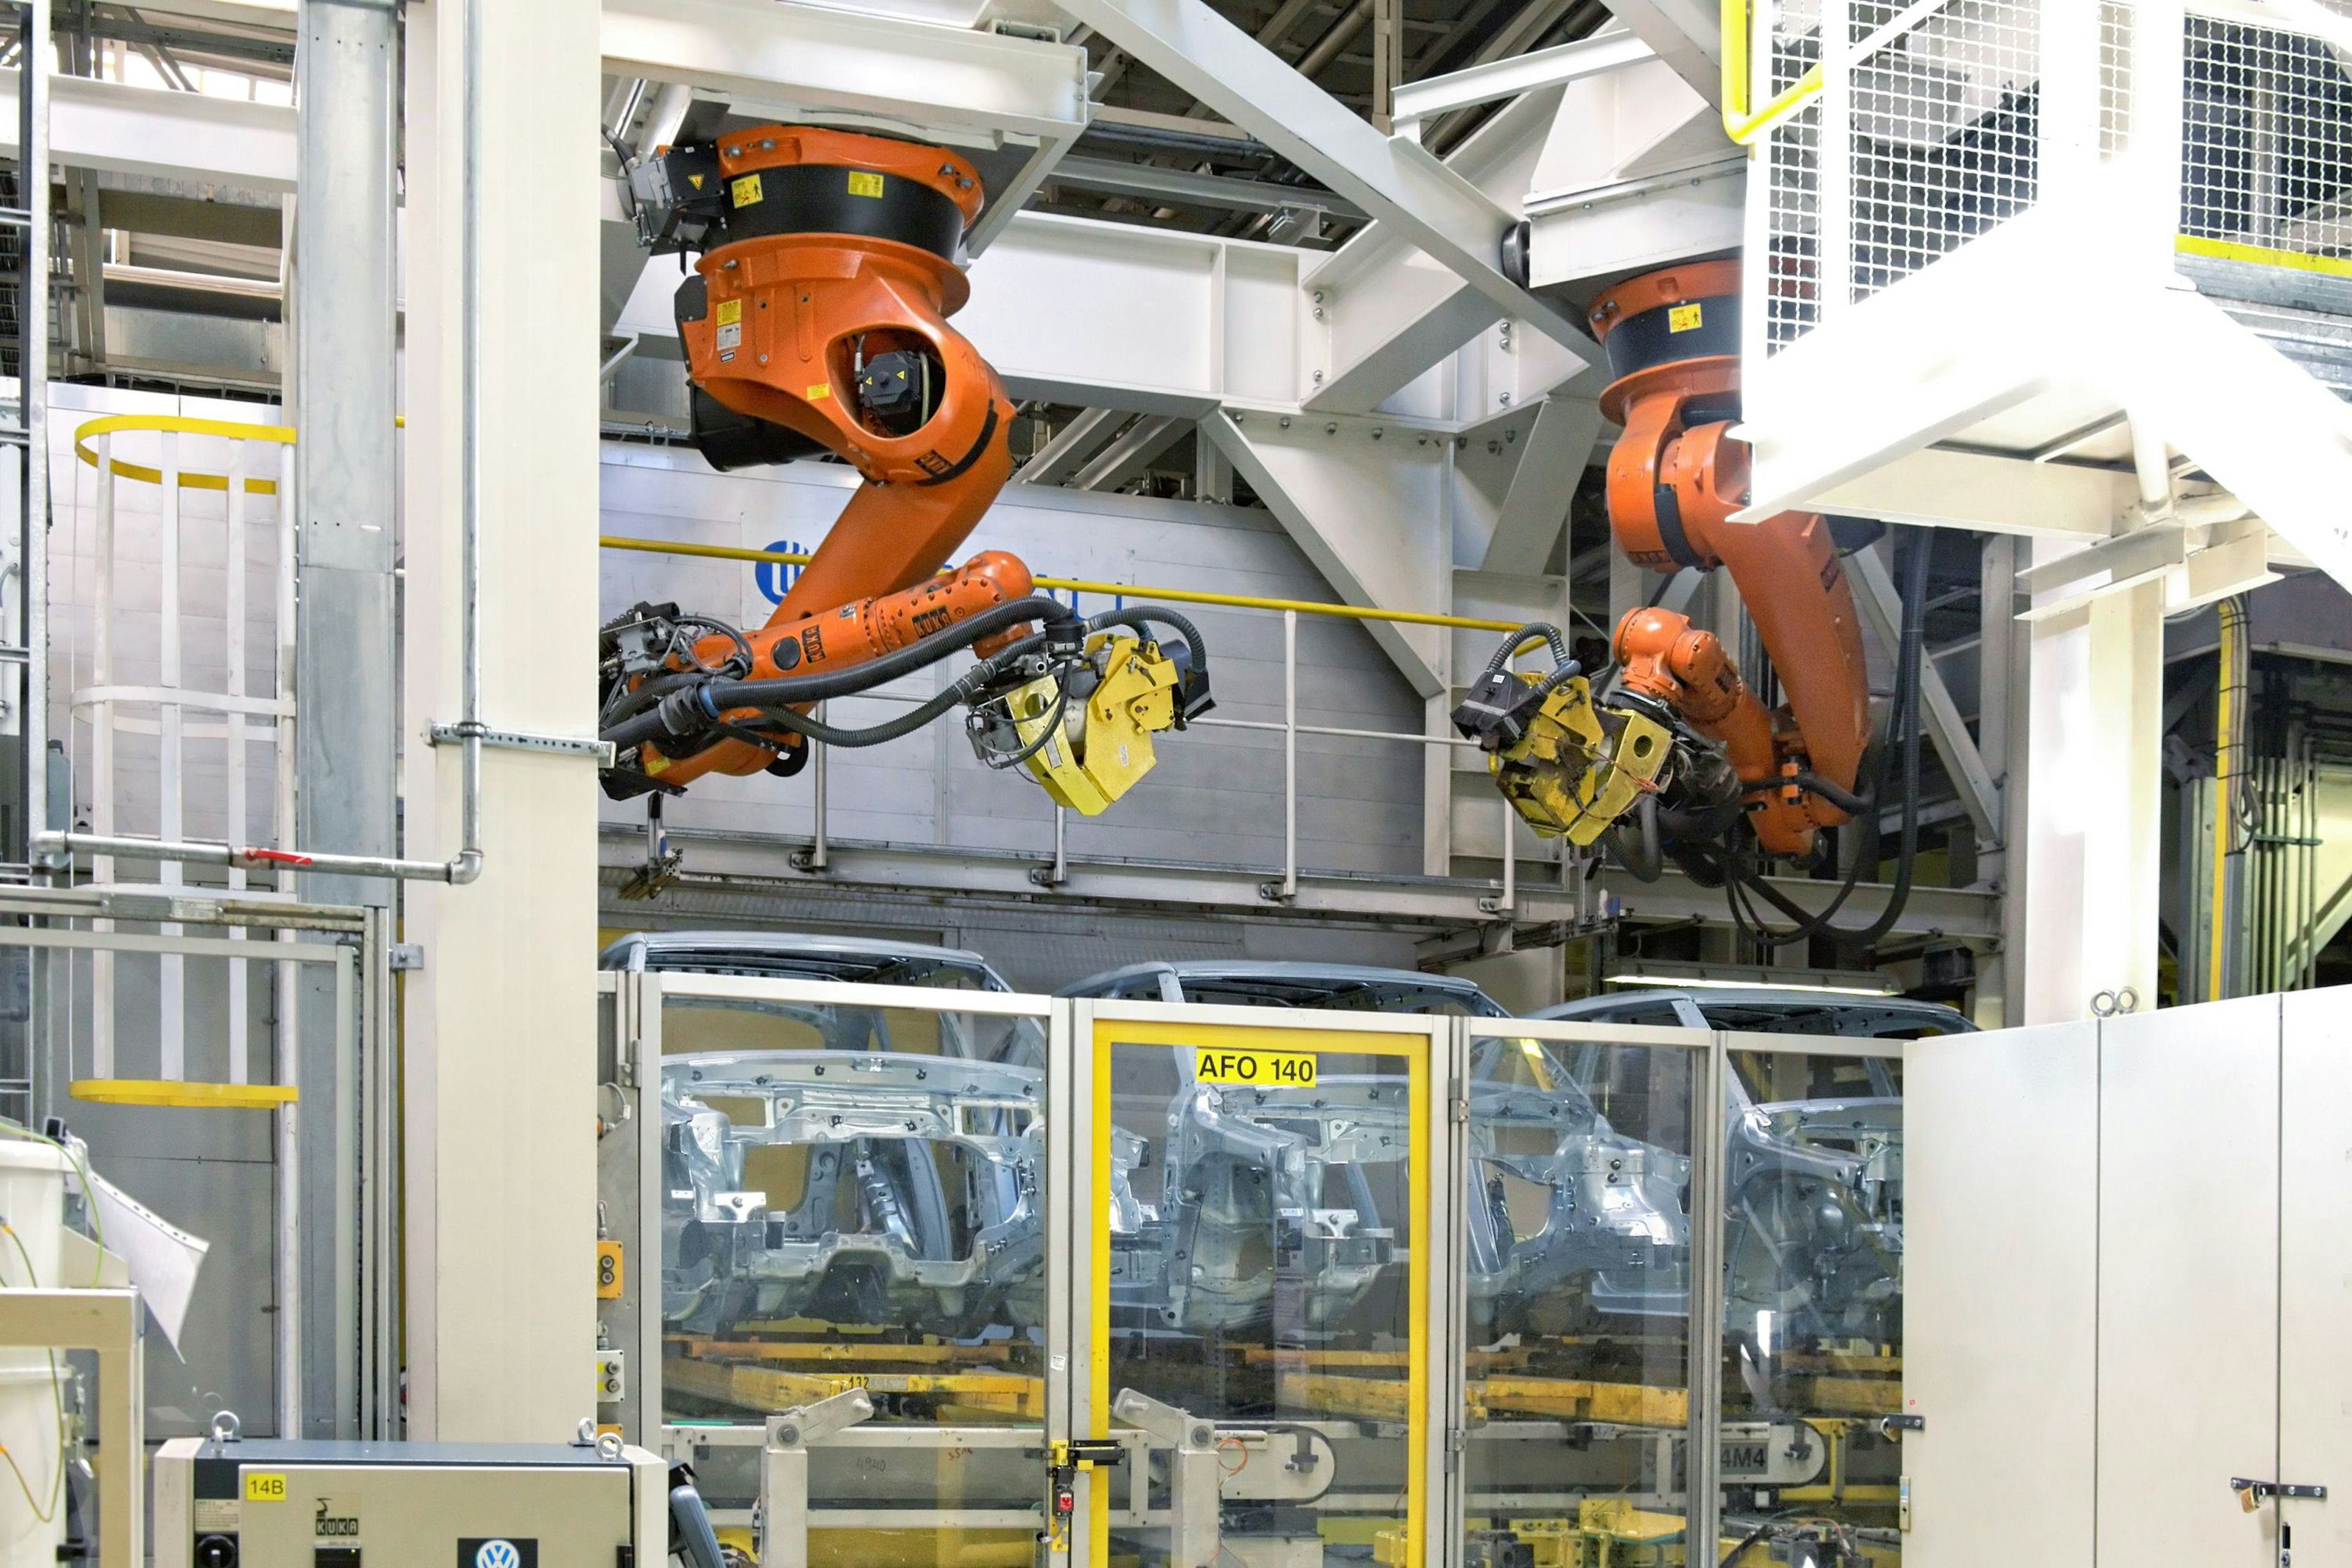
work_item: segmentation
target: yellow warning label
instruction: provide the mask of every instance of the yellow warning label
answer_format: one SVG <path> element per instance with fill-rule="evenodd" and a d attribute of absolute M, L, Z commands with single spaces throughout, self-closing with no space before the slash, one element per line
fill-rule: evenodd
<path fill-rule="evenodd" d="M 288 1496 L 287 1477 L 281 1473 L 267 1473 L 248 1472 L 244 1477 L 244 1498 L 248 1502 L 283 1502 Z"/>
<path fill-rule="evenodd" d="M 1317 1058 L 1312 1053 L 1200 1049 L 1195 1050 L 1195 1073 L 1198 1080 L 1208 1083 L 1274 1087 L 1313 1087 L 1317 1080 Z"/>
<path fill-rule="evenodd" d="M 853 171 L 847 174 L 847 191 L 851 195 L 879 199 L 884 194 L 884 175 L 871 172 Z"/>
<path fill-rule="evenodd" d="M 761 176 L 755 173 L 737 178 L 730 185 L 730 195 L 733 205 L 739 208 L 758 204 L 762 198 Z"/>
<path fill-rule="evenodd" d="M 1668 318 L 1669 332 L 1677 333 L 1698 329 L 1703 324 L 1702 305 L 1696 302 L 1670 306 Z"/>
<path fill-rule="evenodd" d="M 704 184 L 705 176 L 700 174 L 691 174 L 688 176 L 690 186 L 698 191 Z"/>
<path fill-rule="evenodd" d="M 806 390 L 806 399 L 812 402 L 823 399 L 830 395 L 829 383 L 812 384 Z"/>
<path fill-rule="evenodd" d="M 715 322 L 721 326 L 738 324 L 741 320 L 742 304 L 740 300 L 720 300 L 716 307 Z"/>

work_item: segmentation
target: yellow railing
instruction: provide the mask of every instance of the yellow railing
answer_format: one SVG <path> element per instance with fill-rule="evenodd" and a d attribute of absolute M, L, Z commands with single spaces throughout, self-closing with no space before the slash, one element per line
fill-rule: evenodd
<path fill-rule="evenodd" d="M 1505 632 L 1520 630 L 1520 623 L 1416 612 L 1382 610 L 1320 602 L 1244 595 L 1069 578 L 1038 576 L 1032 580 L 1041 589 L 1127 596 L 1141 599 L 1320 616 L 1338 618 Z M 606 549 L 803 566 L 812 559 L 811 554 L 605 535 L 599 542 Z"/>
<path fill-rule="evenodd" d="M 1749 0 L 1721 0 L 1721 118 L 1727 137 L 1738 145 L 1749 145 L 1767 130 L 1820 93 L 1822 84 L 1822 70 L 1818 63 L 1759 110 L 1749 112 L 1750 43 L 1753 25 Z"/>
<path fill-rule="evenodd" d="M 95 468 L 100 461 L 98 454 L 86 444 L 94 437 L 121 432 L 152 432 L 196 435 L 292 445 L 297 434 L 290 426 L 156 415 L 121 415 L 100 417 L 81 424 L 74 432 L 75 452 L 79 460 Z M 161 484 L 161 470 L 117 458 L 108 459 L 113 476 L 142 482 Z M 183 470 L 179 475 L 179 488 L 226 491 L 228 480 L 226 475 Z M 247 477 L 244 486 L 248 494 L 276 494 L 276 479 Z"/>

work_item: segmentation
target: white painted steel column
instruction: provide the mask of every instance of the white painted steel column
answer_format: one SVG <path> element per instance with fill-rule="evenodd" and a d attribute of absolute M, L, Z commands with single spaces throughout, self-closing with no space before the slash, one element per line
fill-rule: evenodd
<path fill-rule="evenodd" d="M 1280 893 L 1286 900 L 1296 897 L 1298 885 L 1299 854 L 1297 837 L 1297 613 L 1294 610 L 1284 610 L 1284 868 Z"/>
<path fill-rule="evenodd" d="M 297 717 L 294 712 L 295 679 L 297 514 L 294 500 L 295 460 L 292 446 L 279 446 L 276 495 L 277 557 L 275 585 L 275 692 L 282 705 L 274 728 L 270 845 L 286 849 L 295 845 Z M 275 1113 L 275 1153 L 279 1224 L 275 1259 L 278 1337 L 278 1432 L 289 1436 L 300 1431 L 300 1352 L 299 1326 L 302 1309 L 299 1242 L 300 1125 L 298 1104 L 289 1101 Z M 301 1000 L 299 963 L 277 961 L 270 965 L 273 991 L 272 1081 L 298 1087 Z M 281 930 L 276 942 L 290 948 L 298 933 Z"/>
<path fill-rule="evenodd" d="M 93 645 L 89 684 L 103 690 L 114 679 L 113 602 L 116 563 L 116 482 L 112 434 L 101 434 L 97 438 Z M 117 827 L 114 807 L 114 714 L 112 702 L 102 699 L 90 705 L 91 758 L 89 795 L 92 831 L 102 837 L 113 835 Z M 114 953 L 101 950 L 91 952 L 91 1076 L 102 1079 L 115 1076 Z M 103 885 L 113 880 L 112 858 L 97 857 L 92 859 L 91 881 Z M 112 931 L 111 921 L 93 921 L 93 931 Z"/>
<path fill-rule="evenodd" d="M 183 682 L 180 537 L 180 469 L 177 435 L 166 431 L 161 436 L 159 573 L 162 608 L 159 685 L 165 695 L 159 708 L 159 837 L 167 840 L 184 839 L 184 714 L 175 697 Z M 159 957 L 158 1018 L 159 1077 L 171 1081 L 185 1078 L 185 961 L 175 954 Z M 167 887 L 180 885 L 185 874 L 183 865 L 168 860 L 159 864 L 160 881 Z M 159 928 L 165 936 L 184 935 L 184 927 L 169 921 Z"/>
<path fill-rule="evenodd" d="M 2008 961 L 2022 969 L 2023 1025 L 2052 1023 L 2090 1016 L 2095 995 L 2131 988 L 2142 1011 L 2154 1008 L 2157 975 L 2163 625 L 2160 581 L 2098 597 L 2078 610 L 2032 625 L 2027 667 L 2032 699 L 2027 722 L 2023 941 Z M 2036 561 L 2053 558 L 2053 541 L 2036 541 Z"/>
<path fill-rule="evenodd" d="M 247 442 L 231 440 L 226 479 L 225 616 L 224 631 L 226 693 L 235 699 L 247 695 Z M 247 828 L 247 731 L 245 715 L 231 705 L 222 715 L 225 779 L 225 824 L 222 837 L 234 844 L 252 841 Z M 239 959 L 227 965 L 227 1079 L 232 1083 L 247 1083 L 247 1007 L 249 966 Z M 232 866 L 226 876 L 228 887 L 235 890 L 247 885 L 245 869 Z M 229 940 L 243 942 L 249 936 L 246 927 L 236 926 L 228 929 Z"/>
<path fill-rule="evenodd" d="M 593 733 L 594 689 L 580 660 L 596 629 L 599 13 L 594 6 L 551 6 L 528 0 L 437 1 L 407 8 L 407 246 L 405 849 L 445 857 L 459 843 L 459 750 L 425 746 L 419 731 L 460 713 L 460 524 L 471 458 L 480 519 L 481 702 L 491 727 L 579 736 Z M 583 1053 L 595 1039 L 596 777 L 586 759 L 489 749 L 482 755 L 483 870 L 468 886 L 409 885 L 405 935 L 425 944 L 425 969 L 407 977 L 405 1125 L 409 1436 L 446 1441 L 565 1440 L 592 1406 L 580 1373 L 594 1345 L 593 1292 L 583 1288 L 595 1235 L 594 1087 Z M 478 281 L 475 440 L 466 438 L 465 293 L 468 260 Z M 469 56 L 479 67 L 470 114 L 463 68 Z"/>

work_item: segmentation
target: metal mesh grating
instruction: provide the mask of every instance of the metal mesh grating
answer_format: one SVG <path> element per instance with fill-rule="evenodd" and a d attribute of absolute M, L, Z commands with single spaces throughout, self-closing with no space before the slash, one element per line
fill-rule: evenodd
<path fill-rule="evenodd" d="M 1852 71 L 1851 222 L 1853 256 L 1850 297 L 1858 300 L 1911 275 L 2031 205 L 2038 190 L 2040 5 L 2011 0 L 1955 0 L 1922 16 L 1885 0 L 1854 6 L 1853 24 L 1860 54 Z"/>
<path fill-rule="evenodd" d="M 2102 162 L 2116 158 L 2128 150 L 2132 99 L 2135 7 L 2122 0 L 2103 0 L 2100 6 L 2098 52 L 2099 74 L 2099 147 Z"/>
<path fill-rule="evenodd" d="M 2352 251 L 2352 81 L 2342 60 L 2321 41 L 2304 34 L 2191 14 L 2184 37 L 2182 210 L 2179 229 L 2190 255 L 2254 262 L 2343 258 Z M 2352 263 L 2339 270 L 2352 278 Z"/>
<path fill-rule="evenodd" d="M 2345 60 L 2320 40 L 2297 32 L 2192 13 L 2185 22 L 2182 93 L 2182 177 L 2177 264 L 2201 291 L 2220 301 L 2231 315 L 2342 397 L 2352 395 L 2352 79 Z"/>
<path fill-rule="evenodd" d="M 1820 323 L 1818 222 L 1822 113 L 1817 100 L 1779 122 L 1767 137 L 1769 191 L 1768 273 L 1763 286 L 1765 352 L 1777 352 Z M 1771 42 L 1769 95 L 1775 96 L 1797 81 L 1820 58 L 1818 11 L 1790 5 L 1777 14 Z"/>

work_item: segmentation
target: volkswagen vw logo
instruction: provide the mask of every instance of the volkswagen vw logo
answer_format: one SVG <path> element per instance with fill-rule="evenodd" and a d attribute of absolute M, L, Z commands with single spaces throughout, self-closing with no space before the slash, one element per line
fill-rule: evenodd
<path fill-rule="evenodd" d="M 509 1541 L 499 1539 L 486 1542 L 477 1551 L 474 1557 L 474 1568 L 520 1568 L 520 1554 Z"/>

